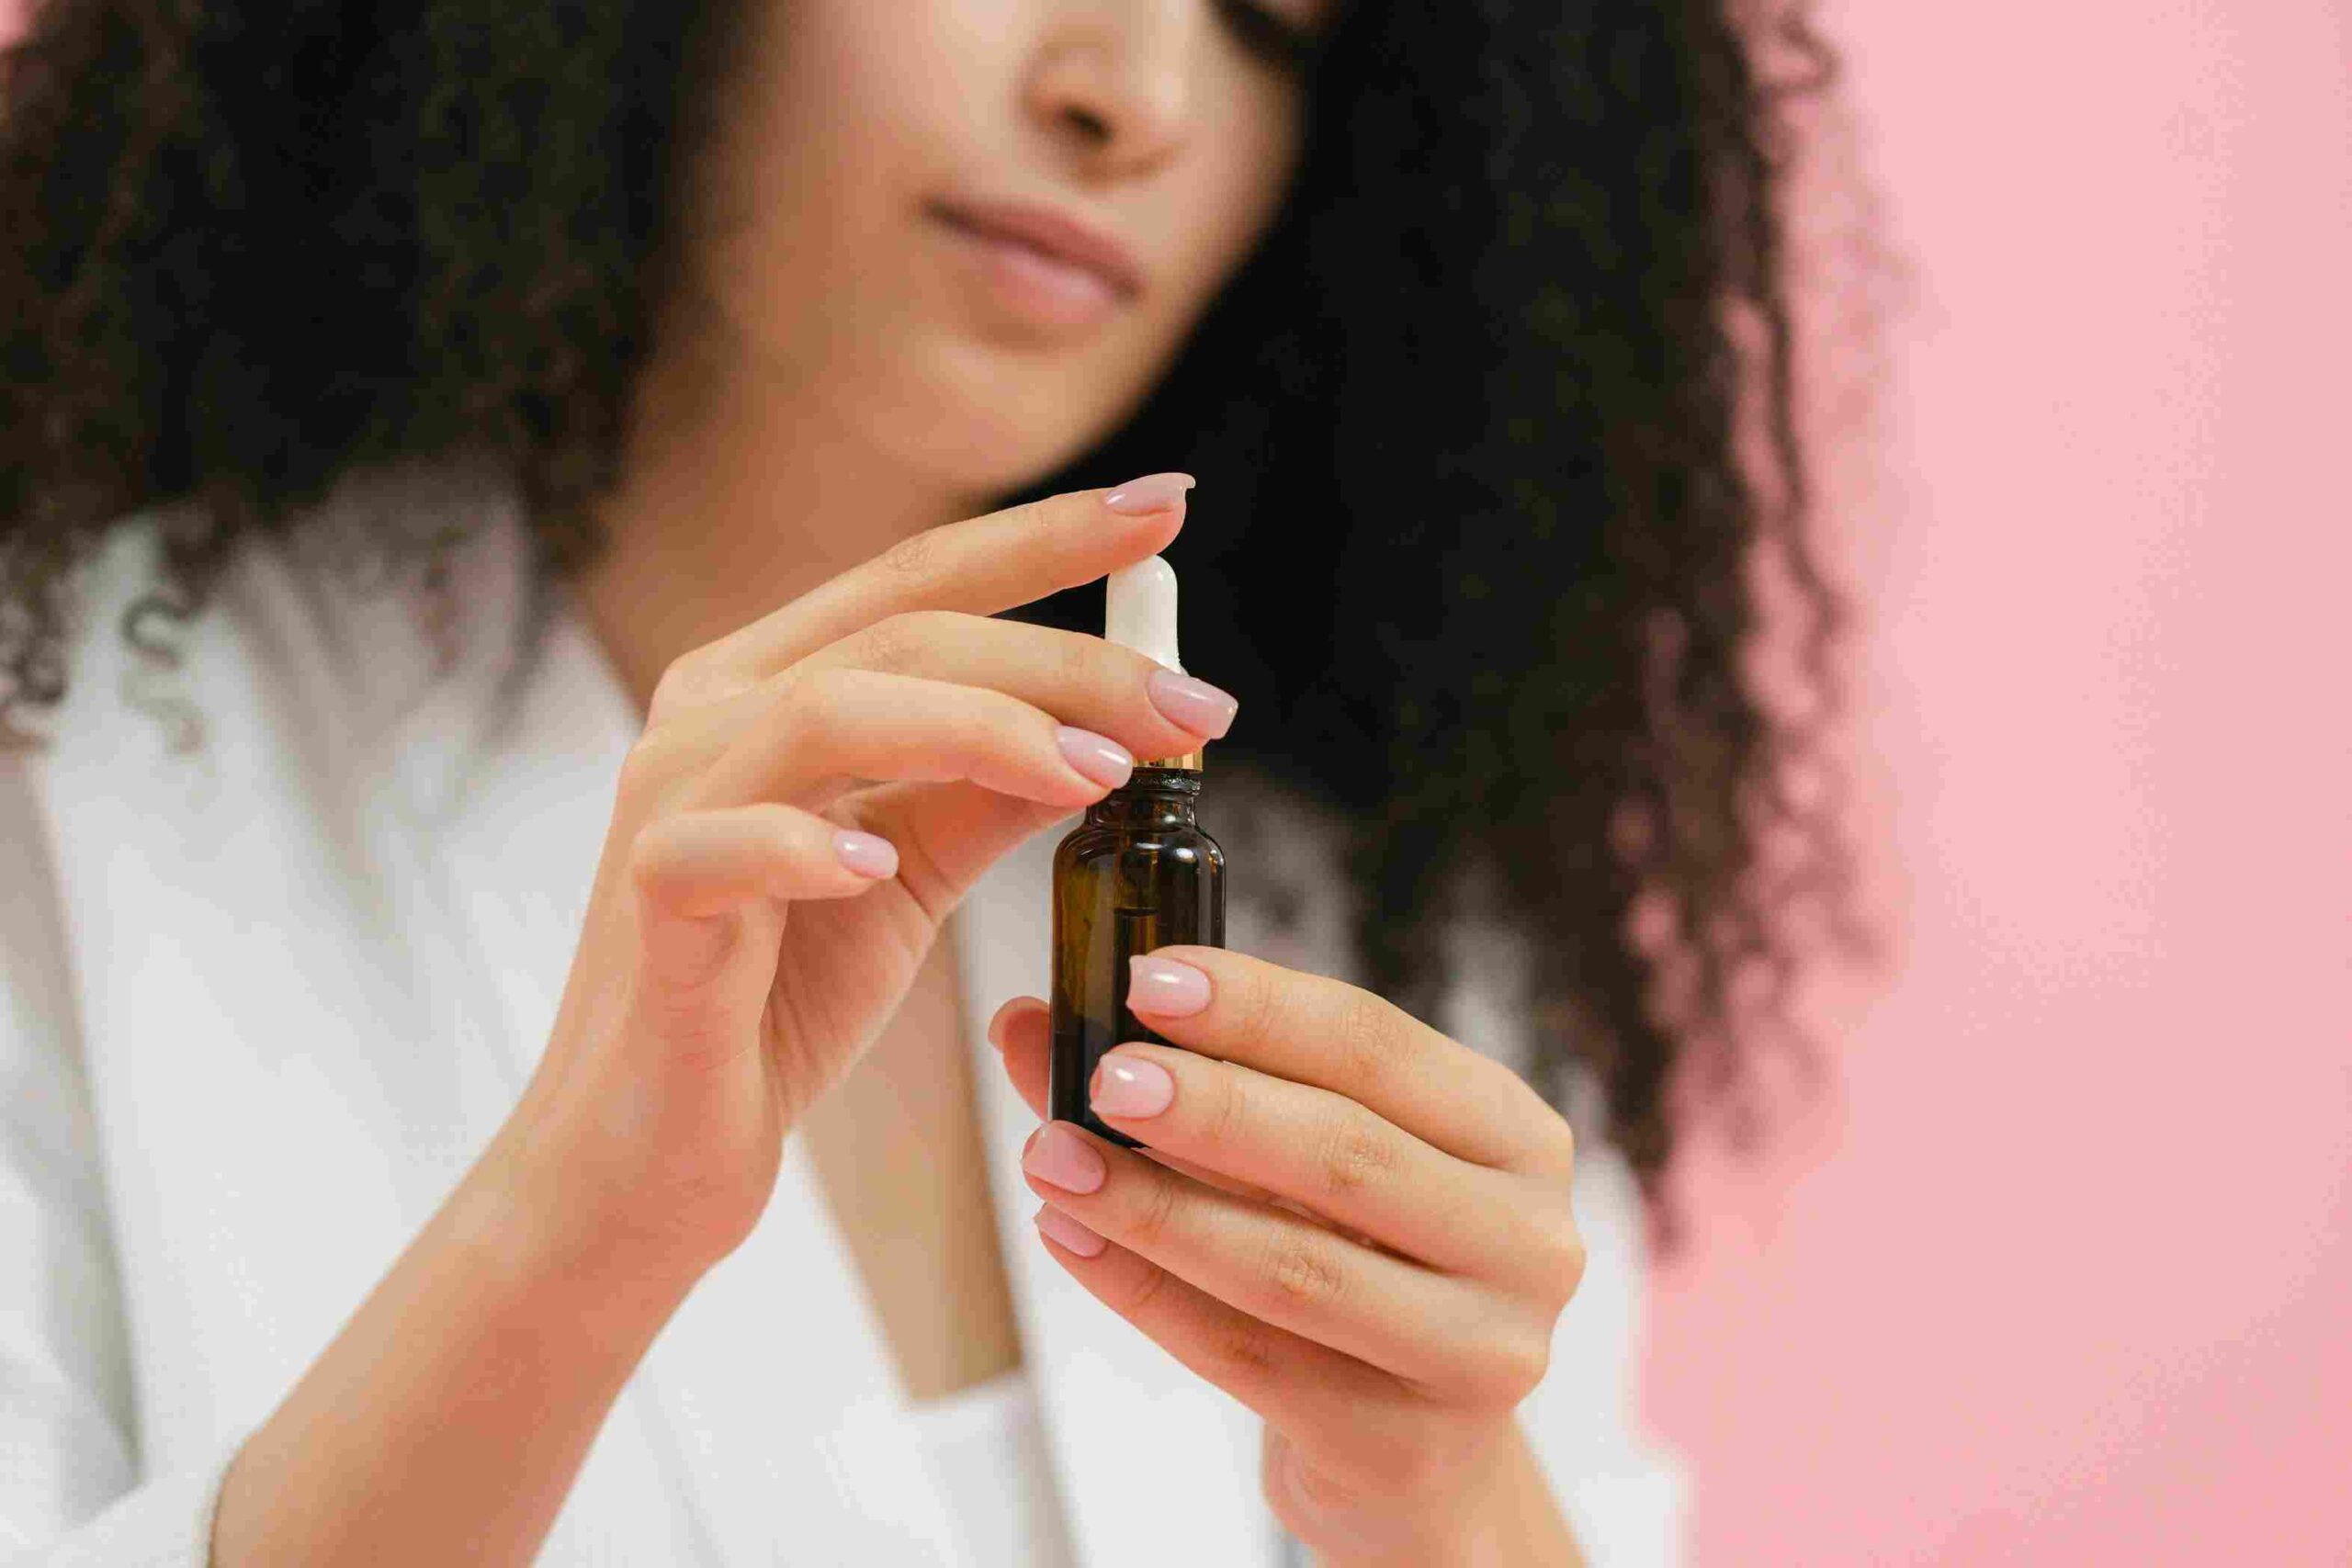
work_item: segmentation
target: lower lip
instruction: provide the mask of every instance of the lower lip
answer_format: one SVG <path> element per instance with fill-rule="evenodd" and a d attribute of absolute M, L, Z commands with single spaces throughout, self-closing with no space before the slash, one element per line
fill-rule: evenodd
<path fill-rule="evenodd" d="M 933 220 L 977 262 L 997 295 L 1021 314 L 1050 326 L 1077 327 L 1093 324 L 1110 316 L 1123 302 L 1123 295 L 1101 274 L 1060 261 L 1021 243 L 978 231 L 933 212 Z"/>

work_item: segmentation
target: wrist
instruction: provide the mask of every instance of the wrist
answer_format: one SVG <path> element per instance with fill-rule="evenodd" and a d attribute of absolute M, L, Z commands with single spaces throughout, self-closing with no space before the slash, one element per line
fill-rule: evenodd
<path fill-rule="evenodd" d="M 1414 1499 L 1391 1517 L 1389 1529 L 1363 1532 L 1368 1540 L 1351 1548 L 1341 1543 L 1317 1553 L 1318 1568 L 1570 1568 L 1584 1562 L 1521 1427 L 1514 1419 L 1476 1462 L 1466 1467 L 1439 1493 Z"/>
<path fill-rule="evenodd" d="M 598 1217 L 605 1212 L 576 1162 L 562 1157 L 560 1144 L 510 1122 L 453 1193 L 445 1212 L 448 1236 L 502 1291 L 540 1313 L 588 1320 L 622 1331 L 645 1322 L 656 1330 L 685 1298 L 710 1264 Z"/>
<path fill-rule="evenodd" d="M 503 1134 L 451 1192 L 267 1421 L 247 1437 L 220 1484 L 210 1560 L 225 1563 L 359 1561 L 522 1562 L 529 1560 L 555 1516 L 613 1403 L 693 1283 L 692 1277 L 645 1266 L 625 1253 L 582 1249 L 544 1197 L 549 1190 L 510 1156 L 521 1139 Z"/>

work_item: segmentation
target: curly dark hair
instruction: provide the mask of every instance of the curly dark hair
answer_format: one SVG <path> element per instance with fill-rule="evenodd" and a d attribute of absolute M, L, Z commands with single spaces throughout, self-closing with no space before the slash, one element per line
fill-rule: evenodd
<path fill-rule="evenodd" d="M 1219 749 L 1346 812 L 1365 975 L 1422 1017 L 1442 995 L 1459 866 L 1487 866 L 1538 953 L 1526 1001 L 1548 1093 L 1578 1061 L 1594 1070 L 1613 1139 L 1654 1196 L 1672 1147 L 1679 1074 L 1724 1092 L 1767 1042 L 1812 1054 L 1783 1007 L 1800 956 L 1780 917 L 1807 892 L 1838 905 L 1850 879 L 1834 788 L 1792 789 L 1839 700 L 1831 654 L 1848 611 L 1815 563 L 1795 419 L 1781 193 L 1791 161 L 1788 100 L 1832 83 L 1838 65 L 1801 7 L 1746 21 L 1734 0 L 1474 0 L 1435 8 L 1363 0 L 1305 64 L 1306 149 L 1283 212 L 1133 420 L 1032 494 L 1182 466 L 1203 487 L 1183 542 L 1188 652 L 1258 716 Z M 0 65 L 0 722 L 63 696 L 67 578 L 126 514 L 172 503 L 164 575 L 121 628 L 143 654 L 169 660 L 149 623 L 197 615 L 240 534 L 285 532 L 353 466 L 485 448 L 514 475 L 547 572 L 573 570 L 604 546 L 587 502 L 616 479 L 624 413 L 682 247 L 663 243 L 711 124 L 737 7 L 623 4 L 235 6 L 188 0 L 48 0 Z M 1739 667 L 1761 624 L 1747 569 L 1772 550 L 1808 613 L 1800 663 L 1814 703 L 1804 725 L 1769 713 Z M 1099 608 L 1063 593 L 1016 615 L 1094 630 Z M 1810 68 L 1776 84 L 1761 67 L 1767 39 Z M 1743 424 L 1758 417 L 1768 473 L 1741 457 Z"/>

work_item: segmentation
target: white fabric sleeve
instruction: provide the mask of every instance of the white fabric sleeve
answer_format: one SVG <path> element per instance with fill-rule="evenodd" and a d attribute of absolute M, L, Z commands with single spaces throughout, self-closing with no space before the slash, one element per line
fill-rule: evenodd
<path fill-rule="evenodd" d="M 235 1446 L 200 1463 L 148 1479 L 140 1471 L 127 1327 L 98 1141 L 78 1040 L 68 954 L 45 830 L 26 772 L 37 760 L 0 756 L 0 1563 L 8 1568 L 206 1568 L 214 1503 Z"/>
<path fill-rule="evenodd" d="M 1552 1359 L 1544 1380 L 1518 1409 L 1519 1419 L 1589 1562 L 1596 1568 L 1660 1568 L 1682 1561 L 1685 1479 L 1676 1460 L 1644 1433 L 1638 1418 L 1636 1381 L 1645 1291 L 1645 1247 L 1638 1190 L 1630 1171 L 1611 1149 L 1588 1146 L 1577 1153 L 1576 1208 L 1589 1256 L 1584 1278 L 1555 1328 Z"/>

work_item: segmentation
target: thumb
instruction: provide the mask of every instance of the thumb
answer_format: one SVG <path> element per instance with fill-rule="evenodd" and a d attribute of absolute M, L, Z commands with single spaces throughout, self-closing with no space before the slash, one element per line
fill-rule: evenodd
<path fill-rule="evenodd" d="M 834 814 L 910 851 L 902 859 L 897 878 L 936 925 L 961 900 L 979 876 L 1001 855 L 1043 829 L 1072 818 L 1080 808 L 1035 801 L 963 780 L 935 782 L 896 782 L 876 785 L 834 803 Z"/>
<path fill-rule="evenodd" d="M 897 854 L 889 842 L 781 802 L 680 813 L 650 825 L 635 840 L 628 869 L 636 898 L 638 952 L 632 987 L 633 1036 L 650 1039 L 667 1058 L 717 1066 L 757 1045 L 760 1012 L 773 985 L 787 907 L 795 899 L 853 897 L 896 871 Z"/>

